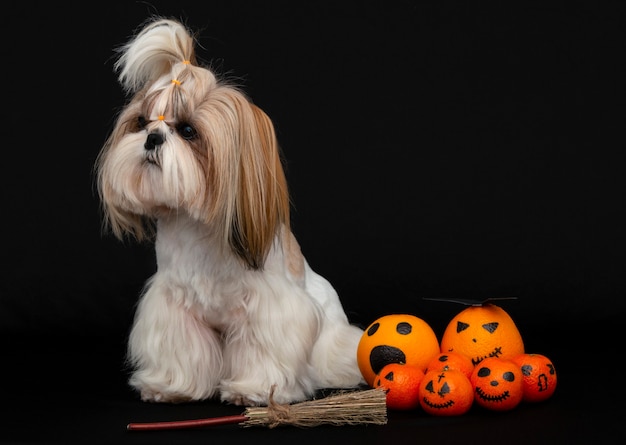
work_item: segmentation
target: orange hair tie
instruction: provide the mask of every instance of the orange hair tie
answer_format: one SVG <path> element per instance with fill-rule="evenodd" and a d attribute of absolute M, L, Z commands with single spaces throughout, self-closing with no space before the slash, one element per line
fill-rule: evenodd
<path fill-rule="evenodd" d="M 158 118 L 158 120 L 163 121 L 165 120 L 165 116 L 163 115 L 159 115 Z"/>
<path fill-rule="evenodd" d="M 182 85 L 181 84 L 181 82 L 180 81 L 176 79 L 172 79 L 172 81 L 171 82 L 178 86 Z"/>
<path fill-rule="evenodd" d="M 183 60 L 182 63 L 185 64 L 190 64 L 190 61 L 188 60 Z"/>

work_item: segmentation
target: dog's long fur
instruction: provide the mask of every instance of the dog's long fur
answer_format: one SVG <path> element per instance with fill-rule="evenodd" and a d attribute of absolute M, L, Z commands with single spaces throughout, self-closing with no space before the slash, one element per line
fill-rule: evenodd
<path fill-rule="evenodd" d="M 237 405 L 267 404 L 270 390 L 275 385 L 274 400 L 283 404 L 308 399 L 319 388 L 353 388 L 364 383 L 356 361 L 356 350 L 363 331 L 350 324 L 333 286 L 309 267 L 290 228 L 288 190 L 273 126 L 268 116 L 236 87 L 216 77 L 209 68 L 197 64 L 194 35 L 178 20 L 154 17 L 120 50 L 115 66 L 122 86 L 130 97 L 96 161 L 97 182 L 106 225 L 119 238 L 154 239 L 158 271 L 149 279 L 139 302 L 129 340 L 128 358 L 133 370 L 130 383 L 146 401 L 177 402 L 217 397 Z"/>

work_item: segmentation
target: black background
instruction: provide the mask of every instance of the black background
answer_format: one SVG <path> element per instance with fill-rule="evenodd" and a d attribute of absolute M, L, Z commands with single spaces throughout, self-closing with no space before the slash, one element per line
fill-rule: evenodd
<path fill-rule="evenodd" d="M 137 417 L 170 419 L 212 410 L 216 416 L 235 408 L 208 403 L 178 406 L 143 404 L 125 385 L 124 346 L 139 291 L 155 267 L 151 244 L 122 243 L 103 233 L 92 167 L 124 98 L 113 71 L 113 48 L 124 43 L 151 13 L 180 18 L 199 33 L 199 57 L 224 75 L 237 80 L 254 101 L 273 118 L 283 151 L 293 201 L 292 226 L 311 265 L 337 288 L 350 320 L 364 327 L 386 313 L 410 313 L 425 319 L 440 337 L 448 321 L 464 307 L 428 299 L 518 297 L 501 303 L 518 325 L 529 352 L 543 353 L 554 360 L 563 382 L 553 401 L 540 406 L 524 407 L 496 419 L 488 412 L 453 420 L 395 413 L 397 424 L 381 429 L 331 429 L 332 437 L 358 441 L 376 437 L 400 437 L 421 427 L 435 438 L 440 425 L 467 437 L 485 429 L 516 432 L 518 438 L 530 438 L 525 422 L 537 424 L 543 439 L 558 439 L 565 429 L 573 438 L 593 437 L 602 418 L 624 409 L 606 390 L 599 401 L 583 381 L 600 362 L 613 369 L 624 340 L 622 327 L 626 309 L 626 196 L 624 126 L 626 119 L 626 9 L 624 3 L 601 2 L 296 1 L 232 1 L 71 3 L 15 2 L 3 8 L 2 137 L 1 189 L 3 233 L 0 291 L 0 334 L 11 414 L 0 434 L 9 441 L 76 440 L 90 434 L 107 442 L 189 440 L 207 441 L 214 437 L 251 439 L 249 430 L 187 433 L 183 436 L 128 436 L 123 425 Z M 575 400 L 585 409 L 595 404 L 595 415 L 571 407 Z M 321 438 L 313 432 L 289 439 Z M 276 438 L 265 432 L 251 438 Z"/>

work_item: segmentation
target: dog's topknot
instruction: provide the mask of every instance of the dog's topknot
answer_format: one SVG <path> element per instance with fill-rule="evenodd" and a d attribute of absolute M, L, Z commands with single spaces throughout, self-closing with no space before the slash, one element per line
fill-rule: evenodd
<path fill-rule="evenodd" d="M 114 66 L 115 71 L 119 73 L 119 81 L 127 93 L 134 93 L 141 89 L 148 82 L 157 78 L 170 71 L 172 66 L 177 63 L 190 63 L 195 64 L 194 38 L 187 28 L 180 21 L 158 17 L 152 17 L 143 27 L 139 33 L 127 43 L 118 49 L 119 57 Z"/>

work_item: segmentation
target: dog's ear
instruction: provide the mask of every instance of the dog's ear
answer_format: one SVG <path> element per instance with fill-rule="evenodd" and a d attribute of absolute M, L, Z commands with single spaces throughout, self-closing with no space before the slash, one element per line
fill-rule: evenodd
<path fill-rule="evenodd" d="M 147 22 L 138 34 L 127 43 L 117 49 L 119 57 L 114 66 L 115 71 L 119 72 L 119 81 L 127 93 L 133 93 L 141 89 L 148 82 L 154 80 L 171 71 L 172 66 L 177 63 L 189 63 L 196 64 L 194 45 L 195 41 L 192 35 L 184 25 L 176 20 L 154 17 Z"/>
<path fill-rule="evenodd" d="M 249 102 L 246 107 L 238 107 L 241 113 L 239 134 L 240 148 L 239 180 L 235 211 L 230 230 L 229 243 L 234 252 L 242 258 L 248 266 L 254 269 L 262 269 L 266 257 L 279 230 L 283 227 L 289 230 L 289 214 L 290 206 L 288 189 L 274 127 L 269 117 L 259 108 Z"/>

